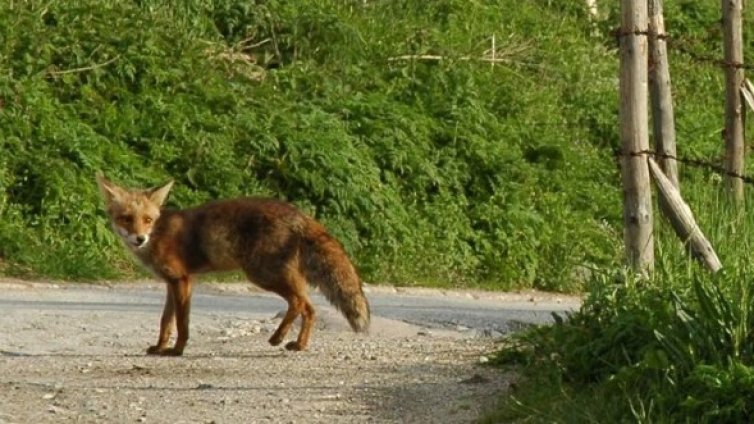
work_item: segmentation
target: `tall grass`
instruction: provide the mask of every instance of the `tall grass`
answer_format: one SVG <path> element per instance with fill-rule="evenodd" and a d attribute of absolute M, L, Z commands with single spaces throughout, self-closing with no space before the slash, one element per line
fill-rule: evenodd
<path fill-rule="evenodd" d="M 499 414 L 489 420 L 526 418 L 535 421 L 577 422 L 612 422 L 625 420 L 645 422 L 750 422 L 754 417 L 754 288 L 752 280 L 754 268 L 749 252 L 753 241 L 754 217 L 730 208 L 725 200 L 699 190 L 688 193 L 703 229 L 709 234 L 725 267 L 715 276 L 686 259 L 683 249 L 665 224 L 659 225 L 657 271 L 651 280 L 638 280 L 628 275 L 598 276 L 590 284 L 582 309 L 551 327 L 542 327 L 512 338 L 499 357 L 501 364 L 519 366 L 529 381 L 504 401 Z"/>

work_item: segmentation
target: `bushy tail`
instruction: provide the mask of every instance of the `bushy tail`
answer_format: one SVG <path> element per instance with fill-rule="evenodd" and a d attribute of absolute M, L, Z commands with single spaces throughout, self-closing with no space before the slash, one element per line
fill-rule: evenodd
<path fill-rule="evenodd" d="M 331 304 L 341 311 L 355 332 L 367 332 L 370 322 L 370 310 L 368 302 L 363 292 L 360 280 L 355 269 L 340 243 L 326 232 L 325 228 L 312 219 L 308 224 L 304 236 L 304 241 L 301 252 L 303 260 L 303 272 L 309 283 L 319 288 Z"/>

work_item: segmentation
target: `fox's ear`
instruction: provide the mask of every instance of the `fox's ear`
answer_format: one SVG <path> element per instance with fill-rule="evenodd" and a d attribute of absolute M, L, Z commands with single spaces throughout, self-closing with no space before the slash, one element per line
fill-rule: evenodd
<path fill-rule="evenodd" d="M 147 191 L 147 195 L 152 202 L 159 206 L 161 206 L 165 201 L 174 182 L 172 180 L 162 186 L 151 189 Z"/>
<path fill-rule="evenodd" d="M 111 182 L 110 182 L 103 174 L 99 173 L 95 176 L 101 193 L 105 199 L 109 202 L 117 201 L 118 199 L 122 198 L 123 190 L 119 187 Z"/>

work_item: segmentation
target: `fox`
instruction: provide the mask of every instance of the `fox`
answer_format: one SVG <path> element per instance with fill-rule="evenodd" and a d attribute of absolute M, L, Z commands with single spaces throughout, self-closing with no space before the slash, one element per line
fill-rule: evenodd
<path fill-rule="evenodd" d="M 303 351 L 308 347 L 316 313 L 308 294 L 308 285 L 318 288 L 332 305 L 341 312 L 355 332 L 367 332 L 370 324 L 370 307 L 357 272 L 341 243 L 329 233 L 323 225 L 288 202 L 272 198 L 252 197 L 212 201 L 189 209 L 171 209 L 163 207 L 173 185 L 173 181 L 152 188 L 138 189 L 120 187 L 98 172 L 96 178 L 112 228 L 132 254 L 151 272 L 166 283 L 167 291 L 156 344 L 148 347 L 147 355 L 181 356 L 189 339 L 189 320 L 193 280 L 196 275 L 216 271 L 241 270 L 250 282 L 283 298 L 287 303 L 287 310 L 278 327 L 267 342 L 276 347 L 283 342 L 296 319 L 301 316 L 301 326 L 297 339 L 286 344 L 285 349 L 292 351 Z M 169 346 L 174 323 L 177 332 L 174 346 Z"/>

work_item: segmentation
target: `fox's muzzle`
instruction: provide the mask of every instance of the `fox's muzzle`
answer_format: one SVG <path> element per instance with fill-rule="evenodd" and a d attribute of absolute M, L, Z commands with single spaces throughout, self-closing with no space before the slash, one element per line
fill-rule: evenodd
<path fill-rule="evenodd" d="M 149 241 L 149 234 L 133 234 L 129 233 L 126 229 L 116 226 L 116 230 L 119 235 L 132 247 L 138 249 L 143 248 Z"/>

